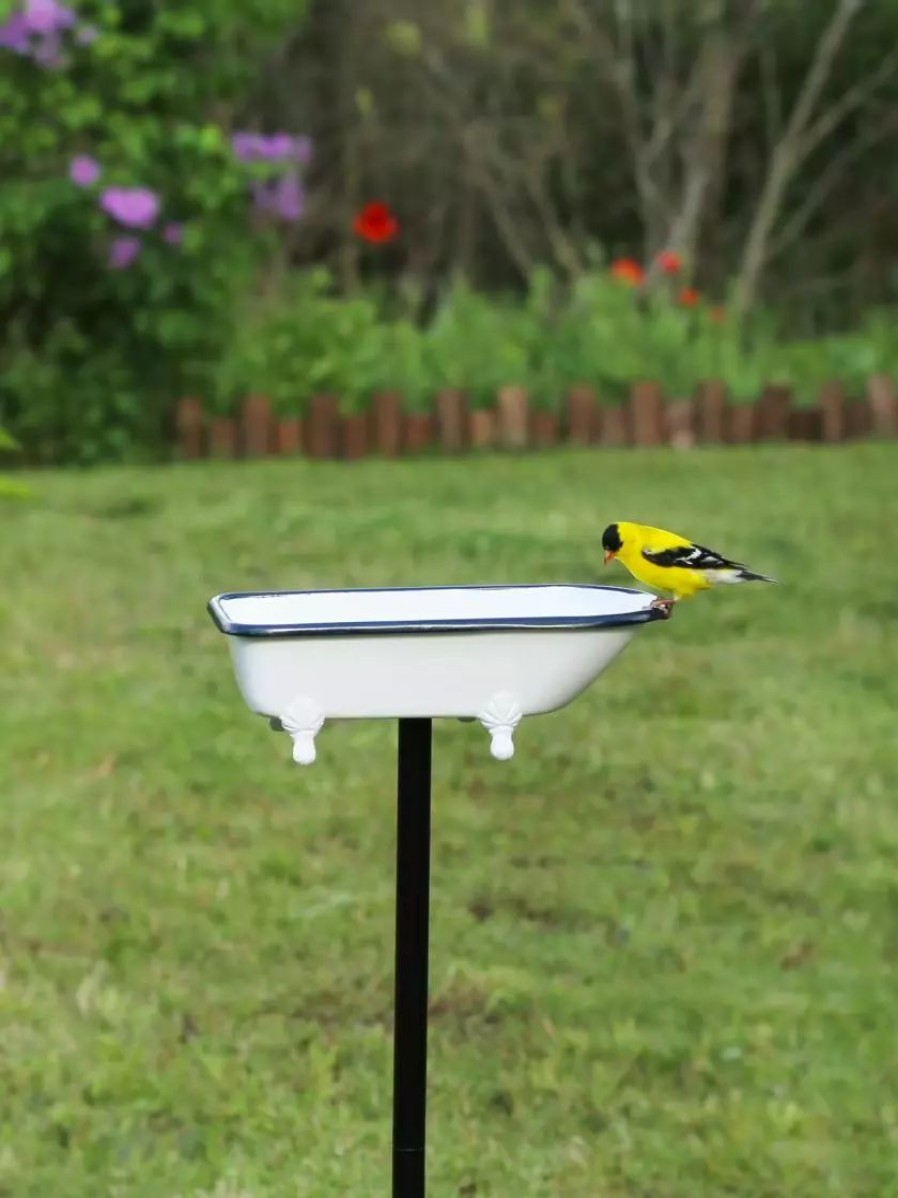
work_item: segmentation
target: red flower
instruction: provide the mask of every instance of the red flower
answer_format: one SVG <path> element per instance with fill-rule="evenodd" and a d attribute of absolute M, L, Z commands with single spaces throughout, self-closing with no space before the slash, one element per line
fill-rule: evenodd
<path fill-rule="evenodd" d="M 656 258 L 656 264 L 661 273 L 667 275 L 672 276 L 678 274 L 681 268 L 682 264 L 680 256 L 671 250 L 666 250 L 659 253 Z"/>
<path fill-rule="evenodd" d="M 710 319 L 716 323 L 724 323 L 726 319 L 726 312 L 724 308 L 719 306 L 710 309 L 709 315 Z"/>
<path fill-rule="evenodd" d="M 399 230 L 398 221 L 386 203 L 377 201 L 366 204 L 357 214 L 353 223 L 353 229 L 356 235 L 363 240 L 372 244 L 383 244 L 394 240 Z"/>
<path fill-rule="evenodd" d="M 635 287 L 644 281 L 644 271 L 642 267 L 635 259 L 627 258 L 621 258 L 613 262 L 610 267 L 610 274 L 616 279 Z"/>
<path fill-rule="evenodd" d="M 679 293 L 677 298 L 680 305 L 687 307 L 695 307 L 701 301 L 701 295 L 695 288 L 684 288 Z"/>

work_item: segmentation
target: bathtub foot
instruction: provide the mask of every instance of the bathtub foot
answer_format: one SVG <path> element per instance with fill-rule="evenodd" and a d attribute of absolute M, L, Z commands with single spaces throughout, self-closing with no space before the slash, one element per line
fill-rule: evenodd
<path fill-rule="evenodd" d="M 323 726 L 324 718 L 320 710 L 313 701 L 304 696 L 293 701 L 278 721 L 282 729 L 290 735 L 293 741 L 293 759 L 297 764 L 310 765 L 316 760 L 315 738 Z M 272 719 L 271 723 L 274 728 L 276 724 Z"/>
<path fill-rule="evenodd" d="M 506 692 L 499 692 L 493 696 L 477 717 L 486 730 L 490 733 L 491 741 L 490 750 L 493 757 L 498 760 L 509 760 L 514 754 L 513 734 L 522 717 L 522 712 L 520 706 L 514 697 Z"/>

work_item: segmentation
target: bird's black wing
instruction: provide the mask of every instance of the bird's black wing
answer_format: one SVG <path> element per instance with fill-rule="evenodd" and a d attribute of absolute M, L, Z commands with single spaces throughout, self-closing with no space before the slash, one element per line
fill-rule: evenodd
<path fill-rule="evenodd" d="M 642 555 L 650 563 L 663 568 L 677 567 L 686 569 L 701 570 L 744 569 L 740 564 L 726 559 L 714 551 L 696 544 L 692 544 L 656 550 L 649 548 L 643 548 Z"/>

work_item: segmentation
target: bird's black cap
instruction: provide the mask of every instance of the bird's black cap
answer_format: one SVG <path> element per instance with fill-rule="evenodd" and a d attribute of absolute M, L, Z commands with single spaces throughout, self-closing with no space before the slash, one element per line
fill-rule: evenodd
<path fill-rule="evenodd" d="M 617 553 L 622 547 L 622 542 L 618 525 L 616 522 L 606 527 L 602 535 L 602 546 L 604 550 L 614 553 Z"/>

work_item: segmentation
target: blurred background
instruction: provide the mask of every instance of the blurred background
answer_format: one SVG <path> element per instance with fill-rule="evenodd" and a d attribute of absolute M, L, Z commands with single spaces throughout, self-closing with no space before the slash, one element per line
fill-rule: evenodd
<path fill-rule="evenodd" d="M 634 375 L 648 375 L 678 395 L 712 373 L 743 400 L 768 381 L 786 382 L 807 396 L 831 377 L 850 385 L 895 365 L 892 309 L 898 284 L 898 219 L 894 203 L 898 117 L 898 16 L 891 5 L 861 0 L 630 0 L 604 4 L 581 0 L 192 0 L 174 7 L 148 2 L 6 0 L 0 42 L 0 422 L 34 461 L 91 461 L 164 455 L 177 398 L 196 393 L 212 412 L 228 413 L 248 393 L 265 393 L 282 414 L 300 414 L 316 392 L 333 391 L 350 410 L 361 410 L 377 388 L 398 388 L 413 409 L 442 386 L 466 387 L 476 399 L 518 383 L 549 407 L 570 384 L 589 381 L 612 403 Z M 618 293 L 628 283 L 653 300 L 635 318 Z"/>

